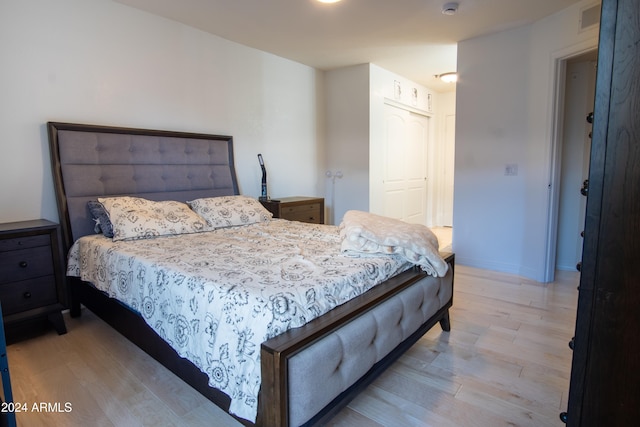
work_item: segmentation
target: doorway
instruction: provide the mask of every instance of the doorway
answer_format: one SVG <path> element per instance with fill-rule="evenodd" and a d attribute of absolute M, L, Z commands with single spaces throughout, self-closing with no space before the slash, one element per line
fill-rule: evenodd
<path fill-rule="evenodd" d="M 554 279 L 555 270 L 575 271 L 582 255 L 582 232 L 585 219 L 586 197 L 581 194 L 581 188 L 588 175 L 591 142 L 590 138 L 591 126 L 586 117 L 593 111 L 594 101 L 597 51 L 593 50 L 582 54 L 559 61 L 556 119 L 556 128 L 552 164 L 550 216 L 551 229 L 547 251 L 546 282 Z"/>

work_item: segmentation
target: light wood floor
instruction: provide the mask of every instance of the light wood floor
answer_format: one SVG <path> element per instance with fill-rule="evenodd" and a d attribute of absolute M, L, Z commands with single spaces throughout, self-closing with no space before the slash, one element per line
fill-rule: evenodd
<path fill-rule="evenodd" d="M 451 313 L 452 331 L 444 334 L 438 325 L 428 333 L 390 368 L 331 421 L 331 426 L 457 426 L 561 426 L 558 413 L 566 409 L 571 356 L 567 343 L 573 335 L 577 297 L 577 273 L 559 272 L 555 282 L 545 285 L 510 275 L 457 266 L 454 303 Z M 27 403 L 30 412 L 17 414 L 18 425 L 26 427 L 39 426 L 239 426 L 237 422 L 221 411 L 85 309 L 81 319 L 66 319 L 69 332 L 62 336 L 52 333 L 8 346 L 8 356 L 15 401 Z M 32 412 L 32 405 L 42 403 L 71 403 L 71 412 Z"/>

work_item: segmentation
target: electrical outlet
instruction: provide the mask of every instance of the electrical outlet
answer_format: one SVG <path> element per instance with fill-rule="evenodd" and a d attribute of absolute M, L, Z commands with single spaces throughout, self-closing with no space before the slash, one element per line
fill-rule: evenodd
<path fill-rule="evenodd" d="M 518 174 L 518 164 L 506 164 L 505 166 L 504 175 L 507 176 L 517 176 Z"/>

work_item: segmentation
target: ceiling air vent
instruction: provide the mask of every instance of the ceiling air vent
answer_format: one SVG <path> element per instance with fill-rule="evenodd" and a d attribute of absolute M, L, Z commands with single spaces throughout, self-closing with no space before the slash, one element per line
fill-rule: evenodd
<path fill-rule="evenodd" d="M 600 4 L 597 4 L 581 10 L 580 21 L 580 31 L 585 30 L 595 25 L 599 24 L 601 7 Z"/>

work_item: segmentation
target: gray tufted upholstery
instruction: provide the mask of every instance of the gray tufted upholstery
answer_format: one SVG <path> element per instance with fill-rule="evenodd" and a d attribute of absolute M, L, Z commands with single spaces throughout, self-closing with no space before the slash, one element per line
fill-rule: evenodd
<path fill-rule="evenodd" d="M 154 200 L 173 200 L 184 201 L 204 197 L 238 194 L 238 188 L 234 169 L 232 140 L 231 136 L 222 136 L 125 129 L 104 128 L 95 126 L 49 123 L 51 150 L 58 150 L 51 158 L 60 160 L 58 165 L 54 164 L 54 173 L 58 180 L 56 190 L 65 192 L 69 219 L 68 227 L 72 235 L 67 245 L 83 235 L 93 233 L 93 223 L 86 202 L 105 196 L 132 195 Z M 61 219 L 65 216 L 61 211 Z"/>
<path fill-rule="evenodd" d="M 289 421 L 292 426 L 302 425 L 355 382 L 375 364 L 414 332 L 450 300 L 452 293 L 452 281 L 453 273 L 451 268 L 444 278 L 426 276 L 420 281 L 355 319 L 350 323 L 291 357 L 288 362 L 289 380 Z"/>

